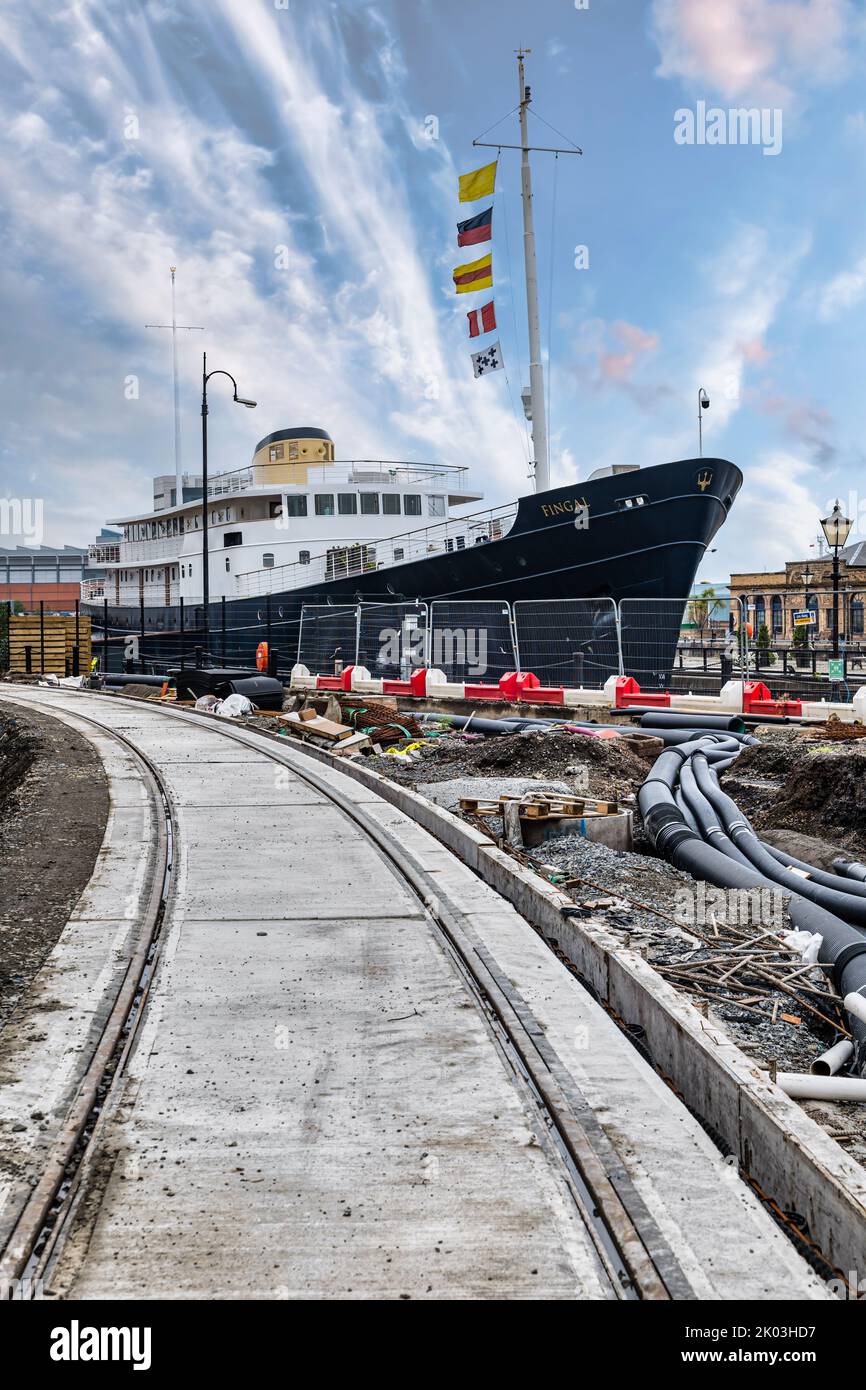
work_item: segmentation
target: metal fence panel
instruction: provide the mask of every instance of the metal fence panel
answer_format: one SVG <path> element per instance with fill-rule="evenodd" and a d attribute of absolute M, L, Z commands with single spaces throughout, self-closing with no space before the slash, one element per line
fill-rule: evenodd
<path fill-rule="evenodd" d="M 633 677 L 643 689 L 652 690 L 668 689 L 676 660 L 680 633 L 686 618 L 688 600 L 684 598 L 660 598 L 656 599 L 625 599 L 620 604 L 620 631 L 624 674 Z"/>
<path fill-rule="evenodd" d="M 543 686 L 599 689 L 610 676 L 621 671 L 617 610 L 613 599 L 601 597 L 590 599 L 577 599 L 517 601 L 513 606 L 516 639 L 521 669 L 535 674 Z"/>
<path fill-rule="evenodd" d="M 430 607 L 429 663 L 433 668 L 442 669 L 450 681 L 496 683 L 505 672 L 517 669 L 519 664 L 514 643 L 512 614 L 508 602 L 491 600 L 435 600 Z"/>
<path fill-rule="evenodd" d="M 399 602 L 395 603 L 363 603 L 359 605 L 360 615 L 358 654 L 359 664 L 369 670 L 374 678 L 407 679 L 413 670 L 427 664 L 429 606 L 424 603 Z"/>
<path fill-rule="evenodd" d="M 306 666 L 313 674 L 329 674 L 334 672 L 336 663 L 340 663 L 343 668 L 357 663 L 359 631 L 359 605 L 338 606 L 305 604 L 302 609 L 298 645 L 298 661 Z"/>

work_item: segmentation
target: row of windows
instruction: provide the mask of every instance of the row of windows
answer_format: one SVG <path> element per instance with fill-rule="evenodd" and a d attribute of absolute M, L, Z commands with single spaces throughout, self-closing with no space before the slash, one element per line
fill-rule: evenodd
<path fill-rule="evenodd" d="M 345 516 L 358 514 L 365 515 L 401 515 L 401 494 L 389 494 L 365 493 L 336 493 L 336 513 L 335 508 L 335 495 L 331 493 L 317 493 L 313 495 L 315 515 L 326 517 L 337 515 Z M 286 516 L 295 518 L 308 516 L 308 495 L 288 495 L 285 500 Z M 422 516 L 422 496 L 418 494 L 402 494 L 402 514 L 408 516 Z M 428 515 L 436 517 L 446 516 L 445 497 L 432 495 L 427 497 Z"/>
<path fill-rule="evenodd" d="M 422 516 L 422 494 L 403 494 L 401 507 L 401 493 L 337 493 L 336 496 L 332 493 L 317 493 L 313 495 L 315 515 L 327 517 L 337 515 L 345 516 L 354 515 L 403 515 L 417 517 Z M 176 516 L 162 520 L 132 523 L 124 527 L 124 540 L 137 542 L 178 536 L 200 529 L 200 513 L 198 510 L 185 518 Z M 285 500 L 286 515 L 290 517 L 306 517 L 308 513 L 308 495 L 288 495 Z M 427 499 L 427 514 L 432 517 L 446 517 L 445 496 L 429 495 Z M 209 515 L 211 524 L 218 525 L 235 520 L 234 508 L 214 508 Z M 280 516 L 283 506 L 277 502 L 271 502 L 269 512 L 271 517 Z"/>
<path fill-rule="evenodd" d="M 772 633 L 778 635 L 783 634 L 785 630 L 785 616 L 782 598 L 778 595 L 772 595 L 770 603 L 770 617 L 769 628 Z M 850 627 L 853 634 L 860 635 L 864 634 L 864 605 L 862 600 L 855 598 L 850 601 L 849 608 Z M 767 624 L 767 608 L 764 596 L 756 594 L 753 599 L 754 613 L 754 626 L 756 631 L 763 625 Z M 814 612 L 817 618 L 820 614 L 818 598 L 814 593 L 804 599 L 804 609 Z M 845 623 L 845 603 L 842 595 L 839 606 L 839 622 L 842 627 Z M 832 606 L 825 609 L 826 626 L 828 630 L 832 628 Z"/>

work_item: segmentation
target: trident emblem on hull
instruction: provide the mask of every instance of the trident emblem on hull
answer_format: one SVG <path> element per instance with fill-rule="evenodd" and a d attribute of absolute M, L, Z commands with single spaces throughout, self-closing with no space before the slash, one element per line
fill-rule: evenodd
<path fill-rule="evenodd" d="M 697 485 L 702 492 L 712 483 L 713 477 L 713 473 L 707 470 L 698 474 L 696 479 Z"/>

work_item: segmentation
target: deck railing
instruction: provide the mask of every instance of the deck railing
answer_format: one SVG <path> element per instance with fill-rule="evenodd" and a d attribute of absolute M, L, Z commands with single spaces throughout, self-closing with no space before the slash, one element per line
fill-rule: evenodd
<path fill-rule="evenodd" d="M 327 553 L 311 555 L 309 562 L 295 562 L 263 570 L 249 571 L 236 575 L 236 597 L 250 597 L 295 589 L 384 570 L 433 555 L 456 552 L 503 538 L 512 529 L 519 505 L 512 504 L 445 521 L 390 537 L 329 547 Z"/>

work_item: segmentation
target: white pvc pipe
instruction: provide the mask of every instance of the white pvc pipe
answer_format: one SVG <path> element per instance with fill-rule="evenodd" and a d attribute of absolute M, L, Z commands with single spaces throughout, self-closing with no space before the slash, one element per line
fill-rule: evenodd
<path fill-rule="evenodd" d="M 846 1011 L 860 1020 L 866 1023 L 866 999 L 861 994 L 852 992 L 846 995 L 843 1002 L 843 1006 Z"/>
<path fill-rule="evenodd" d="M 777 1073 L 777 1084 L 789 1097 L 797 1099 L 848 1101 L 866 1102 L 866 1079 L 791 1073 Z"/>
<path fill-rule="evenodd" d="M 854 1046 L 850 1040 L 842 1040 L 814 1060 L 810 1068 L 812 1075 L 821 1076 L 831 1076 L 837 1074 L 853 1054 Z"/>

